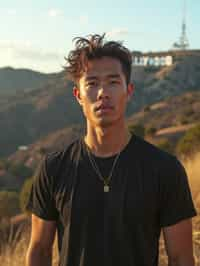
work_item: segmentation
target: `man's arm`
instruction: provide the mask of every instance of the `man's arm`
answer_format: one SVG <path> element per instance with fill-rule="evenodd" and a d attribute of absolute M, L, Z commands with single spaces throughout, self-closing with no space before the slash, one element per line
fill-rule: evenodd
<path fill-rule="evenodd" d="M 55 236 L 56 229 L 56 225 L 55 221 L 50 221 L 44 220 L 40 218 L 33 214 L 32 215 L 32 226 L 30 243 L 28 249 L 26 256 L 26 266 L 51 266 L 52 264 L 52 249 Z"/>
<path fill-rule="evenodd" d="M 194 266 L 195 264 L 193 254 L 192 233 L 192 223 L 191 219 L 186 219 L 174 225 L 166 227 L 163 228 L 163 232 L 164 236 L 166 250 L 168 256 L 169 266 Z"/>

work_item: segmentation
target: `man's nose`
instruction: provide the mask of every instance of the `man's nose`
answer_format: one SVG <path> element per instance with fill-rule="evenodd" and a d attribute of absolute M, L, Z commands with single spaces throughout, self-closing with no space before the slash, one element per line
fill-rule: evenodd
<path fill-rule="evenodd" d="M 107 98 L 111 97 L 109 96 L 109 92 L 108 87 L 107 89 L 105 85 L 101 85 L 98 91 L 98 99 Z"/>

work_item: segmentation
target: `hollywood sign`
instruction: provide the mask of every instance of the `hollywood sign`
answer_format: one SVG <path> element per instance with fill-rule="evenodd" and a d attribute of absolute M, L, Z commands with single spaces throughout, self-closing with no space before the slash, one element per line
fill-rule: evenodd
<path fill-rule="evenodd" d="M 169 66 L 173 64 L 173 57 L 170 55 L 166 55 L 168 56 L 133 56 L 133 65 L 140 66 Z"/>

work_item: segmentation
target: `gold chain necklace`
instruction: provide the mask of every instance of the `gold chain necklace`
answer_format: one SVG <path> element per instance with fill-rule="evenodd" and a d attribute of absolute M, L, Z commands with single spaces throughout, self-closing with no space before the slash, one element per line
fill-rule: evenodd
<path fill-rule="evenodd" d="M 95 160 L 92 156 L 86 144 L 87 152 L 88 156 L 91 164 L 94 170 L 100 179 L 101 180 L 104 182 L 104 192 L 109 192 L 110 189 L 109 184 L 110 181 L 113 174 L 114 169 L 118 159 L 121 153 L 121 152 L 118 153 L 113 163 L 110 173 L 107 178 L 103 178 L 103 177 Z"/>

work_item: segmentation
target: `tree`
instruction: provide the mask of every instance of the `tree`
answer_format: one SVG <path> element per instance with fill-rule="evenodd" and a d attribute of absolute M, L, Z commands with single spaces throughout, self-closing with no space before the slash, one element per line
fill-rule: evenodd
<path fill-rule="evenodd" d="M 145 137 L 146 135 L 149 136 L 153 137 L 155 134 L 157 130 L 155 127 L 148 127 L 147 129 L 146 127 L 145 133 Z"/>

